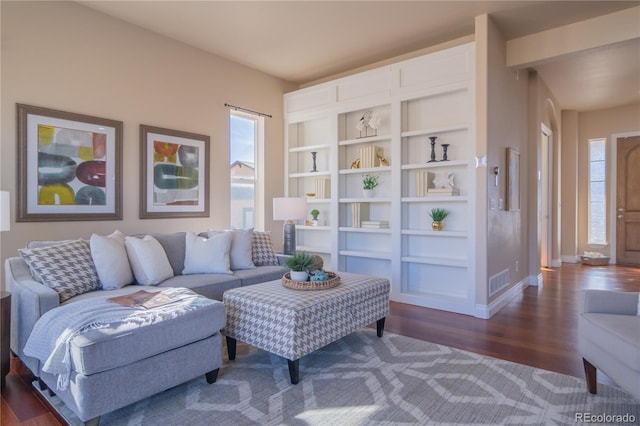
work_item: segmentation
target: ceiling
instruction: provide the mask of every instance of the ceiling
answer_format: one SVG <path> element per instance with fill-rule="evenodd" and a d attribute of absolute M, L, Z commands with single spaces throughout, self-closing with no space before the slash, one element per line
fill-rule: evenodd
<path fill-rule="evenodd" d="M 511 39 L 639 5 L 637 1 L 80 1 L 83 5 L 149 30 L 285 80 L 299 84 L 311 82 L 473 33 L 475 16 L 488 12 L 507 39 Z M 556 96 L 563 109 L 590 110 L 637 102 L 640 98 L 640 41 L 636 40 L 614 48 L 575 55 L 537 67 L 539 74 Z"/>

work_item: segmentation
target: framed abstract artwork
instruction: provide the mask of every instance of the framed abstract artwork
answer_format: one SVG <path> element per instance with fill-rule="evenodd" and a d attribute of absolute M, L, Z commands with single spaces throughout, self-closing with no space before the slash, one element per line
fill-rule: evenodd
<path fill-rule="evenodd" d="M 140 125 L 142 167 L 141 172 L 140 219 L 159 218 L 209 217 L 209 136 L 144 125 Z"/>
<path fill-rule="evenodd" d="M 17 137 L 18 141 L 17 164 L 17 222 L 39 221 L 112 220 L 122 220 L 122 145 L 123 123 L 119 121 L 17 103 Z"/>
<path fill-rule="evenodd" d="M 505 209 L 509 211 L 520 211 L 520 180 L 519 176 L 520 170 L 520 153 L 516 150 L 512 148 L 506 148 L 506 198 Z"/>

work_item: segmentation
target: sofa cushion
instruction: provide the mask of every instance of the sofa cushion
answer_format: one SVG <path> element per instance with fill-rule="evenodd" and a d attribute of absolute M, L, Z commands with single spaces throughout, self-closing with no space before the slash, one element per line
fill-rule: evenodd
<path fill-rule="evenodd" d="M 101 236 L 93 233 L 90 239 L 90 247 L 92 258 L 96 268 L 102 289 L 106 290 L 120 288 L 132 283 L 134 279 L 125 246 L 125 236 L 118 230 L 107 236 Z"/>
<path fill-rule="evenodd" d="M 242 286 L 246 286 L 274 280 L 280 280 L 285 273 L 289 271 L 289 269 L 281 266 L 271 265 L 266 266 L 261 266 L 251 270 L 242 270 L 234 271 L 234 276 L 240 279 Z"/>
<path fill-rule="evenodd" d="M 191 275 L 181 275 L 170 278 L 159 285 L 159 287 L 182 287 L 191 289 L 195 292 L 211 299 L 222 300 L 222 294 L 229 289 L 241 286 L 241 281 L 233 275 L 221 274 L 195 274 Z"/>
<path fill-rule="evenodd" d="M 269 231 L 255 231 L 254 229 L 252 243 L 252 258 L 255 266 L 278 265 L 278 260 L 273 249 L 272 240 L 272 233 Z"/>
<path fill-rule="evenodd" d="M 87 242 L 83 240 L 76 240 L 71 242 L 31 249 L 18 249 L 19 253 L 28 265 L 37 280 L 56 291 L 59 296 L 61 303 L 77 295 L 100 289 L 100 284 L 96 270 L 91 258 L 90 248 Z"/>
<path fill-rule="evenodd" d="M 134 327 L 124 326 L 103 327 L 87 331 L 73 339 L 70 348 L 74 371 L 83 374 L 88 375 L 120 367 L 193 342 L 199 341 L 217 333 L 224 327 L 226 318 L 223 304 L 216 301 L 208 301 L 196 309 L 190 310 L 168 320 L 156 322 L 149 324 L 145 323 L 139 324 Z M 110 298 L 114 295 L 110 292 L 103 295 L 104 299 Z M 140 291 L 140 287 L 131 286 L 132 292 Z M 154 288 L 149 291 L 160 291 L 160 289 Z"/>
<path fill-rule="evenodd" d="M 185 249 L 185 232 L 176 232 L 178 233 L 161 234 L 163 233 L 153 234 L 149 234 L 157 240 L 164 249 L 170 264 L 173 270 L 173 275 L 180 275 L 184 269 Z"/>
<path fill-rule="evenodd" d="M 174 274 L 164 249 L 157 240 L 149 235 L 147 235 L 143 238 L 131 237 L 125 237 L 125 244 L 128 257 L 137 283 L 143 285 L 155 285 L 173 276 Z"/>
<path fill-rule="evenodd" d="M 184 268 L 181 274 L 201 274 L 210 273 L 231 274 L 229 254 L 232 237 L 231 233 L 218 233 L 208 238 L 201 237 L 192 232 L 185 233 L 185 253 Z"/>

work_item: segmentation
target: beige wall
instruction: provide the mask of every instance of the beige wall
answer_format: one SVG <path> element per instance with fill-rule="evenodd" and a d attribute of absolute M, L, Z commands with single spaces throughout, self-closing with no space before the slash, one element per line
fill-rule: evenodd
<path fill-rule="evenodd" d="M 487 211 L 487 232 L 485 249 L 487 266 L 484 288 L 478 290 L 484 294 L 477 294 L 477 303 L 488 303 L 488 278 L 506 269 L 510 270 L 510 285 L 514 285 L 526 278 L 527 244 L 527 235 L 523 225 L 523 219 L 527 206 L 527 191 L 525 183 L 527 156 L 527 75 L 523 73 L 519 74 L 506 68 L 506 40 L 490 18 L 486 24 L 487 49 L 485 54 L 487 63 L 486 90 L 486 130 L 487 168 L 481 184 L 486 187 L 486 202 L 478 207 Z M 520 211 L 505 211 L 504 206 L 506 191 L 506 147 L 514 148 L 520 152 L 521 207 Z M 493 172 L 495 165 L 500 168 L 497 186 Z M 476 20 L 476 30 L 482 31 L 482 24 Z M 478 121 L 482 120 L 479 114 Z"/>
<path fill-rule="evenodd" d="M 576 217 L 578 209 L 578 197 L 576 186 L 578 179 L 578 113 L 577 111 L 564 110 L 561 114 L 562 126 L 562 141 L 561 186 L 562 199 L 561 231 L 561 254 L 563 262 L 577 262 L 578 229 Z"/>
<path fill-rule="evenodd" d="M 224 107 L 225 102 L 274 115 L 266 121 L 266 140 L 265 201 L 283 194 L 283 93 L 294 88 L 285 82 L 112 18 L 72 2 L 2 2 L 1 6 L 2 33 L 1 96 L 1 139 L 0 152 L 2 159 L 0 189 L 10 191 L 15 206 L 16 146 L 15 106 L 17 102 L 124 121 L 123 221 L 33 223 L 12 223 L 11 231 L 2 235 L 0 258 L 11 256 L 30 239 L 88 238 L 92 232 L 106 234 L 118 229 L 126 233 L 147 232 L 199 231 L 209 228 L 223 229 L 229 224 L 228 108 Z M 209 135 L 211 139 L 210 219 L 139 220 L 139 127 L 140 123 Z M 267 229 L 274 231 L 274 243 L 281 240 L 281 224 L 271 221 L 271 203 L 265 206 Z"/>
<path fill-rule="evenodd" d="M 604 248 L 594 248 L 587 245 L 588 181 L 588 140 L 596 138 L 606 138 L 608 145 L 606 170 L 607 168 L 607 178 L 610 183 L 616 166 L 611 163 L 611 138 L 612 134 L 640 132 L 640 103 L 620 107 L 589 112 L 578 113 L 578 132 L 577 147 L 578 169 L 577 191 L 578 197 L 577 219 L 578 227 L 578 256 L 585 251 L 598 251 L 609 256 L 611 251 L 612 236 L 610 232 L 612 217 L 608 214 L 608 237 L 610 245 Z M 608 213 L 611 211 L 611 203 L 615 195 L 610 192 L 607 185 Z"/>

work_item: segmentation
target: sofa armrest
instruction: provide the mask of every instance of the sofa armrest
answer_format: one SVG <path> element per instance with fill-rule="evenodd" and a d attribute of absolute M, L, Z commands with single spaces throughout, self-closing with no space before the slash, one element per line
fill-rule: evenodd
<path fill-rule="evenodd" d="M 638 315 L 638 300 L 640 293 L 636 292 L 627 292 L 600 290 L 583 290 L 583 302 L 581 308 L 581 313 L 605 313 L 623 315 Z"/>
<path fill-rule="evenodd" d="M 22 258 L 18 257 L 5 259 L 5 281 L 8 291 L 12 294 L 11 313 L 11 348 L 36 375 L 40 372 L 37 360 L 24 356 L 23 349 L 30 334 L 36 322 L 43 314 L 60 305 L 59 296 L 53 289 L 33 280 L 28 267 Z"/>

